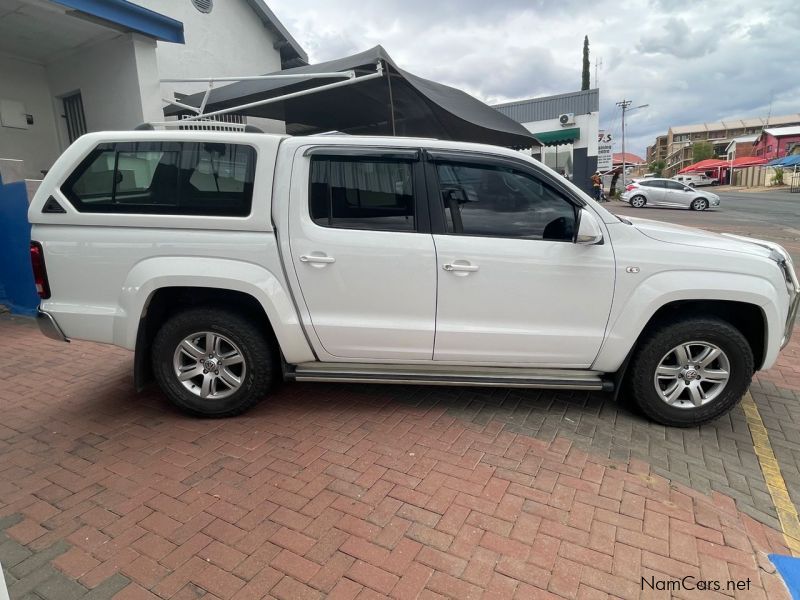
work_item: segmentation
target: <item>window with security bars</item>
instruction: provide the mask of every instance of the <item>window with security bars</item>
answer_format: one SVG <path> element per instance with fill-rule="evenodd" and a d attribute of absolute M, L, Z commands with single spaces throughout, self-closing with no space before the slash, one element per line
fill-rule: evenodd
<path fill-rule="evenodd" d="M 66 123 L 69 142 L 72 143 L 79 137 L 87 132 L 86 121 L 80 92 L 62 97 L 64 112 L 63 116 Z"/>

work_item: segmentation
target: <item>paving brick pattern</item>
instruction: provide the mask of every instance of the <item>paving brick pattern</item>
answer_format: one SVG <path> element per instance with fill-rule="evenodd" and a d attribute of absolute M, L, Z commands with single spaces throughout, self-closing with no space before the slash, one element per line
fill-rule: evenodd
<path fill-rule="evenodd" d="M 657 475 L 649 463 L 613 450 L 619 445 L 612 429 L 608 458 L 590 443 L 588 452 L 562 434 L 546 415 L 575 420 L 574 436 L 602 438 L 604 430 L 579 416 L 590 413 L 602 422 L 612 410 L 621 415 L 608 422 L 629 435 L 628 447 L 646 443 L 624 419 L 644 423 L 603 398 L 555 393 L 473 392 L 447 388 L 289 384 L 246 416 L 217 422 L 187 418 L 169 409 L 158 392 L 134 395 L 130 378 L 131 356 L 123 351 L 78 341 L 69 346 L 40 337 L 28 321 L 0 316 L 3 344 L 14 348 L 0 375 L 0 403 L 5 408 L 0 430 L 0 514 L 18 566 L 35 555 L 48 555 L 44 579 L 29 589 L 43 599 L 111 595 L 108 586 L 130 581 L 115 598 L 430 598 L 639 598 L 642 594 L 640 577 L 751 580 L 751 588 L 736 598 L 786 598 L 786 592 L 764 553 L 786 552 L 781 534 L 743 512 L 729 494 L 699 491 Z"/>

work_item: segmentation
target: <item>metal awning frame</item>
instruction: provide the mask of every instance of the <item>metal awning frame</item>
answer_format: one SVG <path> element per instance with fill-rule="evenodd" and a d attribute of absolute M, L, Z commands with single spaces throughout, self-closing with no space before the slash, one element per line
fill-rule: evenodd
<path fill-rule="evenodd" d="M 207 83 L 208 85 L 199 108 L 172 99 L 162 98 L 164 102 L 197 113 L 180 121 L 206 120 L 219 115 L 238 112 L 251 108 L 332 89 L 355 84 L 368 80 L 383 77 L 384 73 L 383 61 L 379 60 L 376 64 L 376 72 L 358 76 L 354 70 L 324 73 L 297 74 L 293 75 L 279 74 L 256 76 L 201 78 L 169 78 L 161 79 L 160 83 Z M 306 79 L 319 79 L 342 78 L 343 80 L 266 99 L 205 113 L 205 108 L 210 94 L 216 82 L 233 82 L 280 79 L 294 79 L 299 81 Z"/>

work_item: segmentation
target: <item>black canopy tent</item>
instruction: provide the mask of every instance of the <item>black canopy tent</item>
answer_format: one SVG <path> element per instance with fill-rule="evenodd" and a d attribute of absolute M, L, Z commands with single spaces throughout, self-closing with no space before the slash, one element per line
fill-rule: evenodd
<path fill-rule="evenodd" d="M 421 78 L 399 68 L 380 45 L 361 53 L 328 62 L 279 71 L 280 79 L 255 79 L 243 80 L 211 90 L 203 108 L 204 115 L 231 108 L 237 114 L 285 121 L 288 134 L 299 135 L 336 131 L 350 134 L 415 136 L 486 143 L 521 149 L 541 145 L 523 126 L 461 90 Z M 303 90 L 309 90 L 342 80 L 338 78 L 294 78 L 285 76 L 343 72 L 352 70 L 357 78 L 350 84 L 288 98 L 284 96 Z M 181 104 L 199 108 L 206 94 L 199 93 L 179 99 Z M 178 105 L 165 108 L 165 115 L 197 115 L 193 111 Z M 357 82 L 358 77 L 376 73 L 379 64 L 384 75 Z M 273 98 L 277 101 L 238 109 L 244 105 Z"/>

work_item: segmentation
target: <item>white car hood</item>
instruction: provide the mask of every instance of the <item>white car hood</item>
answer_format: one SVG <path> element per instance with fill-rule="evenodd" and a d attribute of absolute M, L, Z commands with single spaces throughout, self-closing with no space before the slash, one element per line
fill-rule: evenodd
<path fill-rule="evenodd" d="M 759 240 L 740 237 L 730 237 L 695 228 L 665 223 L 652 220 L 625 216 L 641 233 L 653 239 L 664 242 L 743 253 L 768 258 L 771 253 L 770 249 L 761 245 Z"/>

